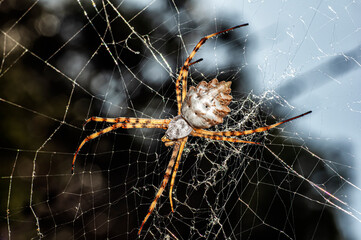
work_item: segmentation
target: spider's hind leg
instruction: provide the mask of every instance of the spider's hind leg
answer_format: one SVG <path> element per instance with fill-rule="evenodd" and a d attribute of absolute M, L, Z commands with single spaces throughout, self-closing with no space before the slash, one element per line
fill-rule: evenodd
<path fill-rule="evenodd" d="M 161 185 L 157 193 L 155 198 L 151 204 L 149 208 L 148 212 L 144 219 L 138 232 L 138 234 L 139 236 L 141 232 L 144 225 L 153 211 L 156 205 L 159 198 L 162 194 L 167 184 L 174 165 L 179 152 L 180 146 L 180 142 L 175 142 L 173 150 L 172 155 L 170 160 Z"/>
<path fill-rule="evenodd" d="M 172 196 L 173 188 L 177 171 L 178 171 L 179 164 L 181 159 L 182 153 L 184 149 L 185 145 L 187 141 L 187 137 L 182 140 L 178 154 L 178 155 L 173 171 L 170 185 L 169 196 L 170 203 L 172 212 L 174 212 L 173 205 Z"/>

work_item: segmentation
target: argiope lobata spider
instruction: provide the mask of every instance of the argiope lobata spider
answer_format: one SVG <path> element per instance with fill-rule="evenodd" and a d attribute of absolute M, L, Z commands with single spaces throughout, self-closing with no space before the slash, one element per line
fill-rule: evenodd
<path fill-rule="evenodd" d="M 169 193 L 169 198 L 172 212 L 173 212 L 172 191 L 181 156 L 189 135 L 211 139 L 239 143 L 258 144 L 260 143 L 242 140 L 234 137 L 265 131 L 290 121 L 311 113 L 310 111 L 292 118 L 270 125 L 251 130 L 239 131 L 227 131 L 219 132 L 203 130 L 223 122 L 223 118 L 229 114 L 230 110 L 228 106 L 232 99 L 230 94 L 231 88 L 230 89 L 231 82 L 218 82 L 217 78 L 208 82 L 202 81 L 195 87 L 191 86 L 187 93 L 187 79 L 189 67 L 203 59 L 191 62 L 194 56 L 199 49 L 208 39 L 220 34 L 225 33 L 237 28 L 243 27 L 249 25 L 246 23 L 221 31 L 206 36 L 201 39 L 187 58 L 182 68 L 176 81 L 176 94 L 178 110 L 178 115 L 172 119 L 162 119 L 130 118 L 126 117 L 112 118 L 92 117 L 86 120 L 85 124 L 91 121 L 112 123 L 114 124 L 100 131 L 87 136 L 80 144 L 74 156 L 72 164 L 72 171 L 73 173 L 76 158 L 78 153 L 85 143 L 101 135 L 119 128 L 159 128 L 166 129 L 165 135 L 161 138 L 167 147 L 173 145 L 173 151 L 161 185 L 153 201 L 150 206 L 147 214 L 144 219 L 138 232 L 139 236 L 144 225 L 156 206 L 158 198 L 161 196 L 168 182 L 171 172 L 172 174 Z"/>

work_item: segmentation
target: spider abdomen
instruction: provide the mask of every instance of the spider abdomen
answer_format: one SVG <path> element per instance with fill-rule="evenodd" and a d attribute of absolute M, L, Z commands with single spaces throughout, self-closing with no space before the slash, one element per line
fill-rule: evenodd
<path fill-rule="evenodd" d="M 194 128 L 208 128 L 223 122 L 223 118 L 229 114 L 230 110 L 228 106 L 232 99 L 232 97 L 230 94 L 231 90 L 230 86 L 231 82 L 227 82 L 223 81 L 219 82 L 216 78 L 207 83 L 204 81 L 200 82 L 196 87 L 190 87 L 182 105 L 181 113 L 184 119 Z"/>

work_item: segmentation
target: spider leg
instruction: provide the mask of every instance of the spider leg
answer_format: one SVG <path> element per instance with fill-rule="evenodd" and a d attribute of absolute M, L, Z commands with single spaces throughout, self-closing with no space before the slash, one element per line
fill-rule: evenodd
<path fill-rule="evenodd" d="M 193 66 L 192 65 L 200 62 L 203 61 L 203 58 L 201 58 L 193 62 L 189 63 L 188 67 L 189 66 Z"/>
<path fill-rule="evenodd" d="M 311 113 L 313 111 L 309 111 L 307 112 L 302 114 L 288 119 L 271 125 L 262 127 L 256 129 L 243 131 L 227 131 L 219 132 L 211 131 L 200 129 L 194 129 L 194 130 L 191 134 L 194 136 L 198 136 L 195 134 L 202 135 L 202 137 L 209 136 L 225 136 L 229 137 L 230 136 L 234 136 L 249 135 L 249 134 L 261 132 L 266 131 L 273 128 L 285 123 L 296 119 L 304 116 Z M 223 140 L 221 139 L 216 139 L 219 140 Z"/>
<path fill-rule="evenodd" d="M 196 132 L 192 132 L 191 135 L 193 136 L 206 138 L 216 140 L 232 142 L 238 143 L 242 143 L 253 144 L 260 145 L 260 143 L 249 141 L 247 141 L 235 138 L 222 136 L 205 134 Z"/>
<path fill-rule="evenodd" d="M 100 136 L 101 135 L 119 128 L 129 129 L 130 128 L 160 128 L 167 129 L 168 125 L 167 123 L 162 124 L 152 123 L 153 122 L 145 123 L 147 122 L 142 123 L 138 122 L 140 123 L 117 123 L 110 126 L 98 132 L 92 134 L 88 136 L 82 141 L 73 157 L 72 167 L 71 170 L 73 174 L 74 172 L 75 161 L 78 153 L 85 143 Z"/>
<path fill-rule="evenodd" d="M 138 232 L 138 235 L 140 235 L 142 229 L 145 223 L 153 211 L 157 203 L 157 201 L 162 194 L 167 184 L 171 173 L 180 148 L 180 142 L 175 142 L 173 150 L 172 155 L 170 160 L 161 185 L 157 193 L 155 198 L 150 206 L 147 214 L 144 219 Z"/>
<path fill-rule="evenodd" d="M 95 117 L 91 117 L 86 120 L 83 126 L 83 127 L 88 123 L 92 121 L 98 122 L 117 123 L 123 122 L 128 123 L 142 123 L 163 124 L 168 124 L 170 121 L 170 119 L 158 119 L 140 118 L 121 117 L 115 118 L 111 118 Z"/>
<path fill-rule="evenodd" d="M 187 78 L 190 64 L 191 65 L 192 65 L 191 61 L 196 53 L 199 49 L 208 39 L 220 34 L 233 30 L 237 28 L 243 27 L 248 25 L 248 23 L 240 25 L 238 25 L 228 29 L 211 34 L 206 36 L 202 38 L 194 48 L 184 63 L 183 67 L 182 67 L 180 72 L 176 81 L 176 91 L 178 107 L 178 115 L 182 114 L 181 113 L 181 105 L 186 96 L 187 92 Z M 181 78 L 182 80 L 182 94 L 181 96 L 180 84 Z"/>
<path fill-rule="evenodd" d="M 172 192 L 175 180 L 176 175 L 179 165 L 183 150 L 184 150 L 185 145 L 187 141 L 187 137 L 183 139 L 182 138 L 181 146 L 180 144 L 180 149 L 178 155 L 177 160 L 174 167 L 170 184 L 169 196 L 171 208 L 172 212 L 174 212 L 173 207 L 172 196 Z"/>
<path fill-rule="evenodd" d="M 176 94 L 178 110 L 178 115 L 180 115 L 181 114 L 180 109 L 181 111 L 182 102 L 184 98 L 181 97 L 180 82 L 180 77 L 184 76 L 186 79 L 187 75 L 182 76 L 183 66 L 179 74 L 176 84 Z M 186 66 L 187 72 L 191 65 L 195 64 L 203 60 L 202 58 L 190 63 L 189 63 L 187 67 Z M 185 89 L 187 88 L 187 84 L 185 84 Z M 185 82 L 187 81 L 185 80 L 184 80 Z M 183 88 L 183 85 L 182 86 Z"/>

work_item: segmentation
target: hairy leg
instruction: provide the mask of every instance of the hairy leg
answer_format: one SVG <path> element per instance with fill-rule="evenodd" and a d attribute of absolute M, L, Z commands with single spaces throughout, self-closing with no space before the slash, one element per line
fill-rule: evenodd
<path fill-rule="evenodd" d="M 238 25 L 234 27 L 221 31 L 208 35 L 202 38 L 194 48 L 184 63 L 183 67 L 181 68 L 180 72 L 176 81 L 176 90 L 178 109 L 178 115 L 182 114 L 181 113 L 181 104 L 185 98 L 185 97 L 187 93 L 187 79 L 189 68 L 189 66 L 195 63 L 201 61 L 199 60 L 198 60 L 193 63 L 191 63 L 192 60 L 196 53 L 199 49 L 208 39 L 220 34 L 228 32 L 237 28 L 238 28 L 249 25 L 248 24 L 247 22 L 246 24 Z M 182 92 L 180 88 L 180 83 L 182 79 Z"/>
<path fill-rule="evenodd" d="M 202 135 L 203 136 L 228 136 L 226 137 L 232 136 L 236 136 L 247 135 L 260 132 L 266 131 L 273 128 L 285 123 L 296 119 L 304 116 L 311 113 L 313 111 L 310 111 L 297 116 L 296 116 L 280 122 L 267 126 L 261 127 L 256 129 L 243 131 L 222 131 L 220 132 L 210 131 L 202 129 L 194 129 L 194 133 L 193 131 L 192 134 L 194 136 Z M 199 135 L 194 135 L 197 134 Z"/>
<path fill-rule="evenodd" d="M 176 157 L 177 157 L 180 147 L 180 142 L 176 142 L 174 145 L 172 155 L 170 160 L 161 185 L 157 193 L 155 198 L 150 206 L 147 214 L 144 219 L 138 232 L 138 235 L 140 235 L 142 229 L 145 223 L 153 211 L 157 203 L 157 201 L 162 194 L 167 184 L 174 165 Z"/>
<path fill-rule="evenodd" d="M 177 160 L 174 167 L 170 184 L 169 196 L 171 208 L 172 212 L 174 212 L 173 207 L 172 196 L 173 188 L 175 180 L 176 174 L 178 170 L 179 165 L 184 148 L 188 138 L 187 137 L 183 139 L 182 138 L 181 146 L 180 144 L 180 149 L 178 155 Z"/>
<path fill-rule="evenodd" d="M 71 170 L 73 174 L 74 172 L 74 168 L 77 155 L 80 150 L 84 145 L 85 143 L 102 135 L 118 128 L 122 128 L 126 129 L 133 128 L 159 128 L 166 129 L 168 128 L 168 124 L 163 124 L 145 123 L 116 123 L 98 132 L 92 134 L 88 136 L 82 141 L 74 155 Z"/>

